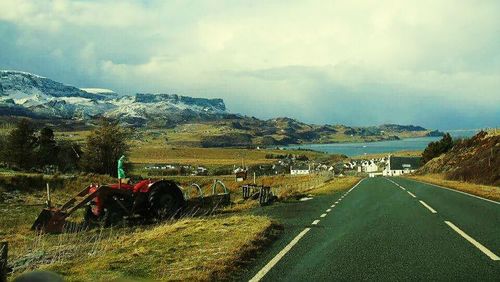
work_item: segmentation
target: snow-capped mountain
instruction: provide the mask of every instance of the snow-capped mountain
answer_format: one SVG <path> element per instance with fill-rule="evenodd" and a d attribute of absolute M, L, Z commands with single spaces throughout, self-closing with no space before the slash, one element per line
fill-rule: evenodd
<path fill-rule="evenodd" d="M 183 122 L 198 119 L 211 119 L 220 117 L 228 114 L 224 103 L 222 99 L 193 98 L 174 94 L 159 94 L 139 93 L 132 96 L 120 95 L 109 89 L 93 88 L 78 88 L 60 83 L 47 78 L 25 72 L 0 70 L 0 115 L 14 115 L 44 118 L 85 119 L 101 116 L 117 118 L 124 122 L 136 125 L 144 125 L 151 121 Z"/>

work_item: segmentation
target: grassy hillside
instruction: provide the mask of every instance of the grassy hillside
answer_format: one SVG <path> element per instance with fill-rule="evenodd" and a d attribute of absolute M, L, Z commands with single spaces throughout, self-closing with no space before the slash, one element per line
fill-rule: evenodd
<path fill-rule="evenodd" d="M 461 140 L 455 144 L 451 150 L 444 154 L 430 161 L 417 172 L 421 174 L 435 173 L 444 175 L 446 179 L 451 180 L 465 181 L 474 183 L 487 185 L 500 186 L 500 134 L 489 133 L 483 131 L 469 139 Z"/>

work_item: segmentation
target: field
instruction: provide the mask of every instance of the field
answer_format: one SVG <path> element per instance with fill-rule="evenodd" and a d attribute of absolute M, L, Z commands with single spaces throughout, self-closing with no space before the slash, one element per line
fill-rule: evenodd
<path fill-rule="evenodd" d="M 133 163 L 147 164 L 164 163 L 173 163 L 208 166 L 235 165 L 237 166 L 243 163 L 246 165 L 265 164 L 277 161 L 274 159 L 267 159 L 266 154 L 292 154 L 305 155 L 310 158 L 314 158 L 323 155 L 322 153 L 308 151 L 286 150 L 270 150 L 226 148 L 210 148 L 188 147 L 175 147 L 164 145 L 132 145 L 129 156 L 129 160 Z"/>

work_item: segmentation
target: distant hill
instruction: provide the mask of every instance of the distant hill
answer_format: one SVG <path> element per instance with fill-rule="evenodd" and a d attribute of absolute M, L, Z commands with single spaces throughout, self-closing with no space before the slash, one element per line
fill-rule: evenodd
<path fill-rule="evenodd" d="M 427 136 L 430 131 L 426 129 L 419 131 L 383 131 L 378 126 L 370 127 L 353 127 L 342 125 L 319 125 L 303 123 L 294 119 L 283 117 L 266 120 L 261 120 L 256 118 L 241 116 L 232 116 L 234 117 L 216 121 L 206 122 L 201 125 L 187 124 L 178 126 L 170 133 L 169 142 L 172 144 L 181 145 L 187 141 L 193 145 L 207 147 L 250 146 L 275 146 L 293 144 L 318 143 L 366 142 L 388 140 L 396 140 L 407 137 L 422 137 Z"/>
<path fill-rule="evenodd" d="M 418 173 L 422 174 L 427 173 L 444 173 L 447 179 L 452 180 L 466 181 L 479 184 L 500 186 L 500 135 L 482 131 L 469 139 L 465 139 L 456 143 L 450 151 L 438 157 L 433 159 L 420 169 Z"/>
<path fill-rule="evenodd" d="M 191 137 L 177 140 L 207 147 L 230 146 L 252 146 L 261 145 L 268 146 L 307 143 L 355 142 L 366 141 L 394 140 L 407 137 L 419 137 L 442 134 L 438 131 L 431 131 L 419 126 L 409 125 L 385 124 L 380 126 L 360 127 L 353 127 L 342 125 L 317 125 L 304 123 L 288 117 L 282 117 L 264 120 L 228 112 L 223 99 L 196 98 L 171 94 L 138 93 L 134 95 L 121 95 L 109 89 L 95 88 L 77 88 L 34 74 L 17 71 L 0 71 L 0 116 L 10 122 L 17 117 L 29 117 L 41 124 L 51 124 L 61 128 L 81 128 L 86 125 L 91 126 L 97 118 L 104 117 L 119 120 L 122 124 L 135 127 L 158 128 L 172 128 L 185 124 L 204 123 L 213 130 L 209 132 L 205 130 L 193 131 L 193 127 L 183 134 Z"/>

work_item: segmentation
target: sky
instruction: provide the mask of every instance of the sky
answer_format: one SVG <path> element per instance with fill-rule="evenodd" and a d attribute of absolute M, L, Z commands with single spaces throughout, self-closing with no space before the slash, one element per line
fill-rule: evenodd
<path fill-rule="evenodd" d="M 82 87 L 108 88 L 125 95 L 139 92 L 170 93 L 196 97 L 223 98 L 230 111 L 260 118 L 286 116 L 317 124 L 377 125 L 384 123 L 412 124 L 441 129 L 476 128 L 500 126 L 500 7 L 500 1 L 445 1 L 333 1 L 222 1 L 91 1 L 0 0 L 0 69 L 22 70 L 44 76 L 66 84 Z"/>

